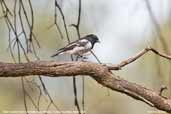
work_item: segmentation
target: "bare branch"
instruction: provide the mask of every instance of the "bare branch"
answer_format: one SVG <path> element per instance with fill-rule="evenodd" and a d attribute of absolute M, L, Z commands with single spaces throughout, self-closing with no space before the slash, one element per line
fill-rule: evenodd
<path fill-rule="evenodd" d="M 66 23 L 64 14 L 62 10 L 57 1 L 58 0 L 55 0 L 55 7 L 57 7 L 62 17 L 63 22 L 66 34 L 68 42 L 70 43 L 70 40 L 68 31 Z"/>
<path fill-rule="evenodd" d="M 154 92 L 153 90 L 149 89 L 146 88 L 137 84 L 129 82 L 116 76 L 111 73 L 107 66 L 102 65 L 100 64 L 89 62 L 69 62 L 41 61 L 34 61 L 36 62 L 22 63 L 18 64 L 14 63 L 0 63 L 0 77 L 16 77 L 34 75 L 43 75 L 53 77 L 72 76 L 76 76 L 80 75 L 85 76 L 90 76 L 102 85 L 111 89 L 127 95 L 129 96 L 133 96 L 137 95 L 141 97 L 150 103 L 156 108 L 167 112 L 171 112 L 171 99 L 164 98 L 159 95 L 158 92 Z"/>
<path fill-rule="evenodd" d="M 123 61 L 120 63 L 116 65 L 112 65 L 107 67 L 111 70 L 119 70 L 123 67 L 133 62 L 148 52 L 151 51 L 156 54 L 162 57 L 167 59 L 171 59 L 171 55 L 167 55 L 158 51 L 153 48 L 149 46 L 149 47 L 146 48 L 141 51 L 134 56 L 130 58 L 128 58 L 128 59 Z"/>

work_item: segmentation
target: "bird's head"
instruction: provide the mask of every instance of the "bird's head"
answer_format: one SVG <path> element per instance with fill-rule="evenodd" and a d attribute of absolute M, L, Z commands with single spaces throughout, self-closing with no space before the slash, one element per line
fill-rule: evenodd
<path fill-rule="evenodd" d="M 93 45 L 96 43 L 100 43 L 100 41 L 97 36 L 93 34 L 90 34 L 86 36 L 86 39 L 90 41 Z"/>

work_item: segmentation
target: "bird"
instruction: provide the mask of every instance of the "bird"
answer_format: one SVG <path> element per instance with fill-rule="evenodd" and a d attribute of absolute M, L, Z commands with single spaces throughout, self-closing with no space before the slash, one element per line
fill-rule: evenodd
<path fill-rule="evenodd" d="M 80 38 L 80 39 L 77 40 L 70 43 L 64 47 L 58 50 L 57 51 L 56 53 L 51 56 L 52 57 L 53 57 L 64 54 L 76 55 L 76 56 L 81 58 L 85 55 L 89 53 L 90 53 L 93 48 L 95 44 L 100 42 L 98 37 L 96 35 L 92 34 L 89 34 L 85 36 Z"/>

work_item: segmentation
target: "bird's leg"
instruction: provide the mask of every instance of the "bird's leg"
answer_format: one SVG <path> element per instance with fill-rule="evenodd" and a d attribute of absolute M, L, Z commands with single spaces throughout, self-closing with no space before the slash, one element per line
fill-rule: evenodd
<path fill-rule="evenodd" d="M 81 59 L 82 61 L 82 57 L 84 57 L 78 54 L 76 56 L 76 60 L 77 60 Z"/>
<path fill-rule="evenodd" d="M 76 60 L 80 60 L 78 59 L 82 58 L 82 56 L 78 54 L 76 56 Z"/>
<path fill-rule="evenodd" d="M 84 62 L 87 62 L 84 60 L 88 59 L 88 58 L 82 55 L 78 54 L 76 58 L 76 60 L 80 60 L 79 59 Z"/>
<path fill-rule="evenodd" d="M 76 61 L 80 58 L 77 54 L 76 59 Z"/>

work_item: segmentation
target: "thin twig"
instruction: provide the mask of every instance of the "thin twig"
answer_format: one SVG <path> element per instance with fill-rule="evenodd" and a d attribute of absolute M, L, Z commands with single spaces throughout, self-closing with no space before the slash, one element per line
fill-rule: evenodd
<path fill-rule="evenodd" d="M 66 24 L 65 17 L 63 12 L 57 1 L 58 0 L 55 0 L 55 7 L 57 7 L 62 17 L 63 22 L 65 30 L 65 31 L 67 38 L 68 43 L 72 42 L 70 40 L 70 39 L 68 31 Z M 76 81 L 76 77 L 73 77 L 73 82 L 74 96 L 74 103 L 78 110 L 79 114 L 81 113 L 80 110 L 80 109 L 77 97 L 77 92 Z M 71 57 L 72 62 L 74 60 L 72 54 Z"/>
<path fill-rule="evenodd" d="M 62 17 L 63 22 L 65 30 L 65 31 L 67 38 L 67 39 L 70 44 L 70 40 L 67 27 L 64 14 L 62 10 L 57 1 L 58 0 L 55 0 L 55 7 L 57 7 Z"/>
<path fill-rule="evenodd" d="M 151 22 L 155 28 L 155 31 L 157 35 L 158 36 L 160 41 L 162 45 L 161 45 L 164 49 L 165 53 L 168 53 L 169 51 L 169 46 L 166 41 L 166 39 L 162 32 L 160 25 L 157 20 L 153 11 L 149 0 L 144 0 L 146 6 L 149 13 L 149 16 L 151 20 Z M 160 63 L 158 58 L 156 58 L 156 62 L 159 66 L 160 67 L 161 67 Z M 159 69 L 157 70 L 160 76 L 161 73 L 161 70 L 160 69 L 162 68 L 157 68 Z M 171 69 L 170 67 L 170 74 L 169 72 L 170 76 L 168 77 L 171 77 Z M 169 78 L 169 83 L 171 83 L 171 78 Z M 170 63 L 169 61 L 169 66 L 171 67 L 171 61 Z"/>
<path fill-rule="evenodd" d="M 162 57 L 170 60 L 171 59 L 171 55 L 168 55 L 160 52 L 149 46 L 149 47 L 146 48 L 141 51 L 134 56 L 127 59 L 116 65 L 112 65 L 107 67 L 111 70 L 121 70 L 121 68 L 133 62 L 148 52 L 151 51 L 156 54 Z"/>

